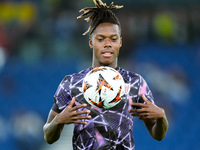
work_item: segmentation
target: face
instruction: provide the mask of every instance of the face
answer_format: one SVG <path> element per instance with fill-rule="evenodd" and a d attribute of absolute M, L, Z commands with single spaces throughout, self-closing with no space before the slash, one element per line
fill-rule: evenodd
<path fill-rule="evenodd" d="M 89 45 L 93 50 L 93 65 L 92 63 L 93 68 L 100 66 L 109 66 L 115 68 L 117 67 L 117 62 L 120 46 L 121 48 L 122 43 L 122 39 L 120 35 L 120 30 L 118 25 L 109 23 L 103 23 L 98 25 L 92 34 L 89 41 Z"/>

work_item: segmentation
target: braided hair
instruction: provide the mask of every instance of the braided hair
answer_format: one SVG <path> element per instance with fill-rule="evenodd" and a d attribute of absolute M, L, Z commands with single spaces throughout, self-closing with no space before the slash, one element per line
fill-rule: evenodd
<path fill-rule="evenodd" d="M 119 9 L 123 7 L 123 6 L 114 5 L 113 2 L 112 2 L 108 7 L 106 3 L 104 3 L 100 0 L 93 0 L 93 3 L 94 1 L 96 7 L 87 7 L 80 10 L 79 12 L 83 12 L 84 13 L 77 17 L 77 19 L 82 18 L 88 16 L 90 16 L 84 19 L 84 20 L 88 21 L 87 22 L 91 20 L 91 21 L 90 25 L 88 29 L 83 35 L 85 35 L 89 32 L 90 32 L 89 35 L 91 35 L 98 25 L 102 23 L 111 23 L 116 24 L 121 28 L 120 22 L 119 21 L 115 14 L 112 11 L 112 10 L 117 9 Z"/>

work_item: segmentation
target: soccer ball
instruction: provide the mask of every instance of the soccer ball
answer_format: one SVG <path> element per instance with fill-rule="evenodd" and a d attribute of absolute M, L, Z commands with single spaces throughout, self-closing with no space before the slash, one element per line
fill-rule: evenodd
<path fill-rule="evenodd" d="M 108 109 L 115 106 L 116 105 L 121 101 L 122 97 L 125 93 L 125 84 L 123 78 L 119 72 L 112 68 L 103 66 L 104 67 L 98 67 L 93 69 L 89 72 L 88 72 L 83 81 L 82 87 L 82 91 L 85 99 L 89 104 L 98 108 L 101 108 Z"/>

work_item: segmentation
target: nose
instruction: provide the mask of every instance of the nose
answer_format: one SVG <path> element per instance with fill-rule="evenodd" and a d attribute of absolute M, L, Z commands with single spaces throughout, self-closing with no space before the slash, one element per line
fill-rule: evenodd
<path fill-rule="evenodd" d="M 111 48 L 112 46 L 110 39 L 105 39 L 105 43 L 104 48 Z"/>

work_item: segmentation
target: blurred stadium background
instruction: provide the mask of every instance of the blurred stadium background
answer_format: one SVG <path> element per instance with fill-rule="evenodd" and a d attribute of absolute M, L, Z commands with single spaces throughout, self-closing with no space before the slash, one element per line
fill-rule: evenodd
<path fill-rule="evenodd" d="M 0 3 L 0 150 L 71 150 L 71 144 L 72 126 L 66 126 L 60 140 L 52 145 L 46 144 L 43 139 L 43 134 L 42 127 L 46 120 L 49 111 L 53 103 L 53 97 L 58 85 L 65 75 L 80 71 L 91 65 L 91 56 L 92 52 L 89 48 L 88 43 L 88 36 L 81 36 L 87 29 L 89 25 L 82 20 L 76 20 L 80 9 L 87 6 L 93 6 L 92 0 L 26 0 L 1 0 Z M 199 141 L 200 137 L 200 122 L 199 118 L 200 114 L 200 79 L 200 0 L 113 0 L 116 5 L 124 5 L 123 9 L 115 11 L 121 22 L 122 26 L 123 46 L 120 52 L 119 63 L 120 66 L 140 74 L 145 78 L 153 93 L 157 104 L 165 109 L 169 120 L 169 129 L 165 139 L 159 142 L 154 140 L 150 137 L 141 121 L 135 119 L 134 134 L 137 150 L 200 150 L 200 145 Z M 109 4 L 112 0 L 103 0 Z"/>

